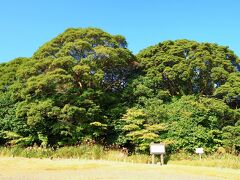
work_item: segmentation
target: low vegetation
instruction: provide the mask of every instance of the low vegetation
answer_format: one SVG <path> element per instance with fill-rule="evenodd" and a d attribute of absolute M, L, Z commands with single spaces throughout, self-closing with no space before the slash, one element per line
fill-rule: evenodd
<path fill-rule="evenodd" d="M 94 160 L 104 160 L 120 162 L 140 163 L 145 164 L 151 164 L 151 156 L 146 154 L 133 154 L 129 155 L 123 150 L 111 149 L 107 149 L 99 145 L 91 145 L 93 146 L 85 145 L 80 146 L 72 147 L 65 147 L 59 148 L 54 150 L 50 148 L 30 147 L 26 148 L 16 147 L 9 148 L 5 147 L 0 148 L 0 157 L 14 157 L 37 158 L 64 159 L 76 159 L 87 160 L 85 159 Z M 202 156 L 202 160 L 199 160 L 199 155 L 187 153 L 183 152 L 173 154 L 166 154 L 164 160 L 166 165 L 177 164 L 181 165 L 200 166 L 219 167 L 223 168 L 227 168 L 240 169 L 240 157 L 230 154 L 226 153 L 222 154 L 217 153 L 205 155 Z M 156 162 L 161 161 L 157 155 Z"/>

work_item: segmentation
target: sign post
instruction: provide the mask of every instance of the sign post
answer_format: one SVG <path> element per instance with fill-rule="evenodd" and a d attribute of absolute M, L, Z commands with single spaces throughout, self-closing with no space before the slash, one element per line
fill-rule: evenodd
<path fill-rule="evenodd" d="M 164 163 L 164 158 L 163 156 L 165 152 L 165 145 L 161 143 L 151 143 L 150 146 L 150 154 L 152 154 L 152 164 L 155 164 L 155 154 L 160 154 L 160 164 L 163 165 Z"/>
<path fill-rule="evenodd" d="M 152 154 L 152 164 L 155 164 L 155 156 L 156 155 Z"/>
<path fill-rule="evenodd" d="M 203 148 L 196 148 L 196 153 L 199 154 L 200 161 L 202 159 L 202 155 L 204 152 Z"/>

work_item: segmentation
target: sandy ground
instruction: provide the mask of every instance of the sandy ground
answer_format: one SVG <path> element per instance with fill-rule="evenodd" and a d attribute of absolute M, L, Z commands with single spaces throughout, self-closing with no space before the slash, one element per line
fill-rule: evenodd
<path fill-rule="evenodd" d="M 0 160 L 0 180 L 61 180 L 90 179 L 105 180 L 116 179 L 145 180 L 152 179 L 150 180 L 158 179 L 177 180 L 181 179 L 188 180 L 207 180 L 230 179 L 240 179 L 240 170 L 221 168 L 200 167 L 176 165 L 166 165 L 162 166 L 158 165 L 138 164 L 118 162 L 104 161 L 85 160 L 69 159 L 40 159 L 30 158 L 32 159 L 24 158 L 8 158 L 2 157 Z"/>

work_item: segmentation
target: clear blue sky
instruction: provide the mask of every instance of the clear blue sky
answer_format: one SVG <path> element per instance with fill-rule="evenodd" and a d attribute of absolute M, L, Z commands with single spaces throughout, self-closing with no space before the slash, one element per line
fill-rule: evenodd
<path fill-rule="evenodd" d="M 238 55 L 240 55 L 240 0 L 143 0 L 48 0 L 1 0 L 0 7 L 0 62 L 6 62 L 17 57 L 29 57 L 44 43 L 61 33 L 67 28 L 72 27 L 99 27 L 112 34 L 121 34 L 125 36 L 129 45 L 129 49 L 135 53 L 144 48 L 164 40 L 172 40 L 184 38 L 204 42 L 213 42 L 222 45 L 228 45 Z"/>

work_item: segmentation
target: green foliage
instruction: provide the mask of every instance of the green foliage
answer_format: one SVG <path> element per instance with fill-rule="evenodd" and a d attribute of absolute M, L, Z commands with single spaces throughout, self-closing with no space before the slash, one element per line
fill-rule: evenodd
<path fill-rule="evenodd" d="M 161 133 L 162 135 L 166 129 L 166 125 L 162 122 L 165 120 L 158 119 L 152 114 L 150 113 L 154 113 L 151 110 L 151 106 L 149 106 L 148 105 L 146 109 L 142 108 L 133 108 L 129 109 L 122 119 L 123 123 L 122 122 L 123 126 L 122 128 L 126 135 L 127 140 L 129 140 L 133 142 L 133 143 L 136 147 L 136 151 L 144 151 L 146 152 L 149 148 L 149 144 L 152 142 L 160 142 L 161 138 L 160 137 Z M 155 107 L 156 109 L 160 107 L 160 106 Z"/>
<path fill-rule="evenodd" d="M 124 37 L 120 35 L 112 35 L 96 28 L 70 28 L 39 48 L 31 58 L 18 58 L 8 63 L 0 64 L 0 144 L 11 146 L 31 146 L 35 144 L 44 148 L 51 147 L 63 147 L 81 144 L 87 140 L 98 143 L 116 145 L 127 148 L 133 153 L 148 152 L 150 142 L 162 142 L 166 144 L 169 152 L 177 152 L 182 151 L 193 152 L 196 147 L 204 147 L 206 152 L 212 152 L 223 146 L 227 152 L 239 153 L 239 147 L 240 91 L 239 58 L 227 47 L 209 43 L 202 43 L 186 40 L 166 41 L 144 49 L 135 57 L 127 48 L 127 43 Z M 93 147 L 93 158 L 100 158 L 98 154 L 102 154 L 103 149 Z M 26 156 L 36 153 L 31 151 Z M 59 154 L 66 152 L 63 148 Z M 77 151 L 73 147 L 72 152 Z"/>
<path fill-rule="evenodd" d="M 166 41 L 142 50 L 137 56 L 140 63 L 141 72 L 136 77 L 127 88 L 127 93 L 131 92 L 134 96 L 133 103 L 133 107 L 123 117 L 123 135 L 119 136 L 119 139 L 126 144 L 137 145 L 135 150 L 142 150 L 147 149 L 149 145 L 147 138 L 152 138 L 152 141 L 159 142 L 165 142 L 168 146 L 168 151 L 176 151 L 183 150 L 193 152 L 196 147 L 204 147 L 207 152 L 215 151 L 219 147 L 226 143 L 227 136 L 222 136 L 225 127 L 229 126 L 232 127 L 239 120 L 238 99 L 239 92 L 238 79 L 239 59 L 233 52 L 226 47 L 219 46 L 215 44 L 205 43 L 198 43 L 194 41 L 181 40 L 175 41 Z M 144 123 L 151 125 L 153 124 L 160 125 L 164 124 L 165 130 L 158 134 L 147 134 L 150 132 L 145 128 Z M 141 120 L 141 125 L 135 123 Z M 141 112 L 142 116 L 136 116 Z"/>
<path fill-rule="evenodd" d="M 232 107 L 235 108 L 239 108 L 240 106 L 240 73 L 238 72 L 234 73 L 231 73 L 227 79 L 226 83 L 221 86 L 218 88 L 216 90 L 214 94 L 215 96 L 219 98 L 224 99 L 224 101 Z"/>
<path fill-rule="evenodd" d="M 2 131 L 7 131 L 19 134 L 22 138 L 33 137 L 31 144 L 36 143 L 44 147 L 48 145 L 55 146 L 71 145 L 80 143 L 86 137 L 94 139 L 104 138 L 111 122 L 111 114 L 107 113 L 116 103 L 122 101 L 115 98 L 121 96 L 121 92 L 126 85 L 129 77 L 134 68 L 132 64 L 135 58 L 130 51 L 126 49 L 127 44 L 125 38 L 119 35 L 113 36 L 99 29 L 93 28 L 80 29 L 69 29 L 41 47 L 35 53 L 31 59 L 19 58 L 9 63 L 0 65 L 1 70 L 0 75 L 1 79 L 0 90 L 0 115 L 1 119 L 0 124 Z M 1 138 L 1 143 L 5 144 L 8 138 Z M 109 100 L 114 98 L 114 101 Z M 20 129 L 24 126 L 23 130 Z"/>
<path fill-rule="evenodd" d="M 239 113 L 233 110 L 223 102 L 219 100 L 204 97 L 188 96 L 183 96 L 180 98 L 173 98 L 172 101 L 165 104 L 162 101 L 154 99 L 146 99 L 142 108 L 130 108 L 123 117 L 122 128 L 125 134 L 125 139 L 132 142 L 135 145 L 137 145 L 136 150 L 144 151 L 148 150 L 150 142 L 163 142 L 168 146 L 168 151 L 178 151 L 183 149 L 190 152 L 194 152 L 196 147 L 204 147 L 206 152 L 216 151 L 217 147 L 222 146 L 222 133 L 221 129 L 228 125 L 233 124 L 239 119 Z"/>
<path fill-rule="evenodd" d="M 224 102 L 217 100 L 203 97 L 197 98 L 194 96 L 183 96 L 182 98 L 170 104 L 168 109 L 170 122 L 169 135 L 175 142 L 174 146 L 176 150 L 179 149 L 185 149 L 192 152 L 198 147 L 204 147 L 206 151 L 214 150 L 221 145 L 221 129 L 228 124 L 231 124 L 236 121 L 239 117 L 237 113 L 229 108 Z"/>
<path fill-rule="evenodd" d="M 231 153 L 235 153 L 240 151 L 240 121 L 238 121 L 235 126 L 227 126 L 223 128 L 223 134 L 222 132 L 223 141 L 223 145 L 227 150 L 227 151 Z"/>
<path fill-rule="evenodd" d="M 144 78 L 148 79 L 140 81 L 147 87 L 153 90 L 157 95 L 159 91 L 166 91 L 173 96 L 196 94 L 207 95 L 212 95 L 216 88 L 225 83 L 229 74 L 237 71 L 236 68 L 238 66 L 239 60 L 233 52 L 226 47 L 219 46 L 215 44 L 205 43 L 198 43 L 194 41 L 182 40 L 178 40 L 174 41 L 167 41 L 160 43 L 155 46 L 151 46 L 141 51 L 137 56 L 142 64 L 145 74 Z"/>

